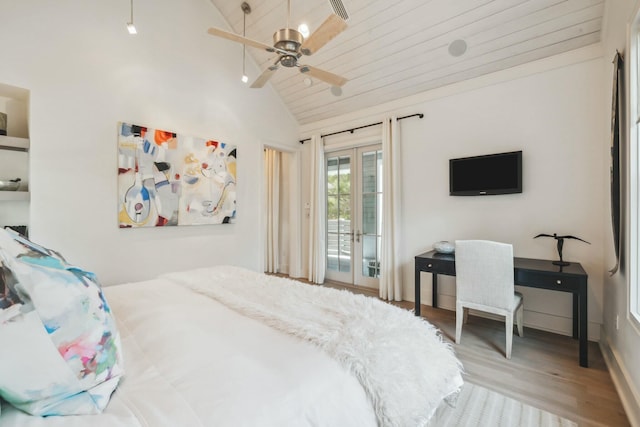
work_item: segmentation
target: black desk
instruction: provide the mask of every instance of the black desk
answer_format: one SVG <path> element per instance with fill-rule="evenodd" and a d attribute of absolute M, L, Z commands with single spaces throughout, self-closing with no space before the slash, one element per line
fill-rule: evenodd
<path fill-rule="evenodd" d="M 553 261 L 515 257 L 514 262 L 514 280 L 516 285 L 553 290 L 573 293 L 573 338 L 579 338 L 579 362 L 581 367 L 588 367 L 587 298 L 587 274 L 579 263 L 572 262 L 569 266 L 561 267 L 554 265 Z M 433 297 L 432 306 L 437 309 L 437 274 L 455 276 L 455 256 L 451 254 L 440 254 L 432 250 L 415 257 L 415 315 L 420 316 L 420 272 L 427 272 L 432 273 L 433 281 L 432 287 Z"/>

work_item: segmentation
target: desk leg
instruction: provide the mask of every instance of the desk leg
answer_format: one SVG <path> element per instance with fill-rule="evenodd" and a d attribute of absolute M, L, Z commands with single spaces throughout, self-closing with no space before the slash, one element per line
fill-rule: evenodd
<path fill-rule="evenodd" d="M 588 331 L 587 324 L 588 326 L 587 309 L 587 288 L 586 283 L 581 288 L 579 295 L 579 303 L 578 301 L 579 309 L 579 352 L 580 366 L 584 367 L 588 367 Z"/>
<path fill-rule="evenodd" d="M 432 277 L 432 307 L 434 308 L 438 308 L 438 303 L 437 299 L 438 291 L 437 278 L 437 274 L 433 272 Z"/>
<path fill-rule="evenodd" d="M 415 271 L 415 316 L 420 316 L 420 306 L 421 302 L 420 293 L 420 271 L 416 266 Z"/>
<path fill-rule="evenodd" d="M 580 307 L 579 302 L 579 294 L 574 292 L 572 295 L 573 295 L 573 338 L 578 340 L 579 336 L 579 321 L 580 317 L 579 308 Z"/>

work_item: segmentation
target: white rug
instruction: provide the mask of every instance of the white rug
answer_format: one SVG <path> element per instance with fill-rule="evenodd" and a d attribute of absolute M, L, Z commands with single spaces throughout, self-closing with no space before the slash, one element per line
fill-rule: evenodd
<path fill-rule="evenodd" d="M 440 407 L 428 427 L 486 427 L 564 427 L 577 427 L 577 423 L 526 404 L 480 386 L 466 382 L 454 408 L 444 405 Z"/>

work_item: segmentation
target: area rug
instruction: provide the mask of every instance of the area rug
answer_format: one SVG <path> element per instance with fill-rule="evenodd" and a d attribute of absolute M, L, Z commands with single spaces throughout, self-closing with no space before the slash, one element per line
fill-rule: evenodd
<path fill-rule="evenodd" d="M 445 405 L 441 406 L 428 426 L 433 427 L 468 427 L 483 426 L 500 427 L 577 427 L 576 423 L 546 411 L 534 407 L 472 383 L 466 382 L 458 398 L 455 408 Z"/>

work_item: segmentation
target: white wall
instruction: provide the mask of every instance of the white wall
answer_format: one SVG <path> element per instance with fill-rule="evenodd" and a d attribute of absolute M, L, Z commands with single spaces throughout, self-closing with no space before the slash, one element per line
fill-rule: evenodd
<path fill-rule="evenodd" d="M 224 263 L 231 263 L 257 269 L 261 266 L 263 251 L 259 244 L 261 200 L 259 191 L 263 139 L 287 146 L 297 146 L 297 124 L 271 89 L 251 90 L 240 82 L 242 53 L 241 45 L 209 36 L 205 33 L 209 26 L 227 27 L 218 11 L 206 0 L 186 0 L 178 2 L 139 0 L 135 1 L 135 21 L 139 34 L 131 37 L 124 27 L 129 17 L 129 2 L 87 2 L 82 0 L 17 2 L 2 0 L 0 19 L 1 61 L 0 82 L 30 89 L 31 187 L 31 237 L 38 242 L 61 251 L 70 261 L 95 272 L 105 284 L 149 278 L 163 272 Z M 119 229 L 117 221 L 117 124 L 120 120 L 195 136 L 215 139 L 238 146 L 238 166 L 237 223 L 232 225 L 177 227 L 162 229 Z M 259 72 L 253 63 L 247 63 L 248 70 L 254 78 Z"/>
<path fill-rule="evenodd" d="M 611 373 L 632 425 L 640 426 L 640 366 L 638 359 L 640 352 L 640 330 L 633 323 L 629 315 L 628 280 L 629 251 L 628 178 L 628 148 L 630 142 L 626 133 L 621 142 L 622 164 L 622 200 L 623 216 L 621 224 L 622 245 L 620 269 L 614 276 L 605 275 L 604 296 L 604 310 L 601 346 Z M 605 12 L 605 22 L 603 28 L 603 43 L 604 51 L 603 60 L 604 78 L 602 84 L 605 88 L 607 104 L 603 106 L 603 121 L 610 127 L 612 81 L 613 66 L 611 62 L 616 50 L 625 53 L 627 44 L 627 28 L 633 17 L 633 12 L 638 6 L 636 0 L 617 0 L 607 2 Z M 609 207 L 607 206 L 604 225 L 605 237 L 605 266 L 610 267 L 615 264 Z M 603 149 L 603 156 L 609 160 L 609 143 Z M 608 177 L 605 181 L 607 202 L 610 193 Z M 616 328 L 616 317 L 620 318 Z"/>
<path fill-rule="evenodd" d="M 566 241 L 563 254 L 566 260 L 581 262 L 589 275 L 589 337 L 597 341 L 602 320 L 603 290 L 603 235 L 606 165 L 601 151 L 607 134 L 602 117 L 604 91 L 601 84 L 603 77 L 600 45 L 590 47 L 386 105 L 355 113 L 342 123 L 321 122 L 301 127 L 303 135 L 328 132 L 377 121 L 387 114 L 425 113 L 425 119 L 412 118 L 401 122 L 402 192 L 401 220 L 402 228 L 400 260 L 402 264 L 404 298 L 414 300 L 414 256 L 431 249 L 435 241 L 474 238 L 489 239 L 512 243 L 517 257 L 557 259 L 556 242 L 551 239 L 532 239 L 539 233 L 573 234 L 592 243 Z M 448 193 L 448 162 L 450 158 L 503 152 L 523 149 L 523 194 L 477 197 L 451 197 Z M 522 288 L 525 298 L 525 321 L 527 325 L 571 335 L 572 295 L 527 288 Z M 455 309 L 454 278 L 442 277 L 439 299 L 440 306 Z M 422 302 L 431 302 L 430 274 L 422 277 Z M 301 203 L 309 199 L 304 193 Z"/>

